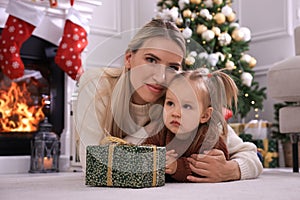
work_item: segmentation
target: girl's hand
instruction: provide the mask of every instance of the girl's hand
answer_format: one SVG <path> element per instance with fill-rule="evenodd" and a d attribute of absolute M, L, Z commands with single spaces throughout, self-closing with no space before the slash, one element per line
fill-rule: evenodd
<path fill-rule="evenodd" d="M 168 174 L 174 174 L 176 172 L 177 168 L 177 158 L 178 154 L 174 151 L 176 150 L 170 150 L 166 152 L 166 166 L 165 173 Z"/>

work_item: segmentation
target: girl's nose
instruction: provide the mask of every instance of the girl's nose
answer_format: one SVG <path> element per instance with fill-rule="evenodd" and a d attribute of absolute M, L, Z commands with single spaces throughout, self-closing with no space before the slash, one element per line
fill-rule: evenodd
<path fill-rule="evenodd" d="M 157 65 L 159 66 L 155 67 L 153 76 L 153 80 L 155 80 L 155 82 L 161 84 L 165 83 L 166 79 L 166 67 L 162 65 Z"/>
<path fill-rule="evenodd" d="M 172 112 L 172 116 L 177 118 L 181 117 L 181 111 L 179 107 L 175 107 Z"/>

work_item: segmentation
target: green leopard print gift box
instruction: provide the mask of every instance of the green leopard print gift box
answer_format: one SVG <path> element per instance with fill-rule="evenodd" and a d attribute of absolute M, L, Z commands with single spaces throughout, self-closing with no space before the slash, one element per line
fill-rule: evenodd
<path fill-rule="evenodd" d="M 86 175 L 85 180 L 86 185 L 93 186 L 127 187 L 134 188 L 152 187 L 163 186 L 165 183 L 165 165 L 166 151 L 165 147 L 159 147 L 152 145 L 139 146 L 123 144 L 104 144 L 106 145 L 87 146 L 86 167 Z"/>

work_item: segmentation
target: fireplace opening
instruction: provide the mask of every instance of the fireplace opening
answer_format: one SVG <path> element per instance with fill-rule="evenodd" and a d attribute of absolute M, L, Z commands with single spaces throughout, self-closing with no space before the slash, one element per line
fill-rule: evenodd
<path fill-rule="evenodd" d="M 0 72 L 0 156 L 30 155 L 30 142 L 33 136 L 38 130 L 38 125 L 46 116 L 53 127 L 53 131 L 60 137 L 64 127 L 64 117 L 65 89 L 64 72 L 55 64 L 54 59 L 56 54 L 57 46 L 45 40 L 35 36 L 31 36 L 28 40 L 23 43 L 20 51 L 20 55 L 24 64 L 25 68 L 24 76 L 12 81 Z"/>

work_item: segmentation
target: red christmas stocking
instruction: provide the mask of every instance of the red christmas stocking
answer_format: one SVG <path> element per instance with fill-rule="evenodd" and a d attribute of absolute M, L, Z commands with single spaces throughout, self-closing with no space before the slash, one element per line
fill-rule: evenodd
<path fill-rule="evenodd" d="M 87 37 L 88 29 L 87 20 L 82 16 L 80 16 L 80 13 L 72 7 L 69 10 L 67 19 L 65 23 L 63 35 L 62 39 L 57 50 L 55 60 L 56 64 L 60 66 L 62 70 L 66 72 L 73 80 L 77 80 L 83 72 L 83 70 L 81 58 L 81 54 L 84 49 L 88 44 Z"/>
<path fill-rule="evenodd" d="M 0 64 L 2 72 L 11 79 L 22 77 L 24 73 L 24 65 L 20 57 L 20 49 L 22 45 L 31 35 L 35 27 L 39 24 L 42 19 L 44 15 L 42 11 L 34 7 L 20 1 L 9 1 L 9 3 L 6 12 L 10 14 L 2 31 L 0 42 Z"/>

